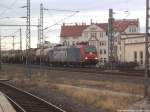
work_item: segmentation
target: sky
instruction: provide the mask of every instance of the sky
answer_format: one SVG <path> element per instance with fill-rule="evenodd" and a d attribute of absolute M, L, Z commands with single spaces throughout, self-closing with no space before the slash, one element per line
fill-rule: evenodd
<path fill-rule="evenodd" d="M 135 19 L 139 18 L 140 22 L 141 30 L 141 32 L 145 32 L 145 5 L 146 0 L 58 0 L 31 0 L 31 24 L 38 24 L 38 20 L 40 13 L 40 4 L 43 3 L 45 9 L 49 9 L 48 10 L 44 10 L 44 28 L 49 28 L 45 30 L 44 31 L 44 38 L 52 43 L 59 43 L 60 37 L 60 29 L 62 24 L 65 23 L 77 23 L 75 22 L 81 23 L 83 22 L 87 24 L 90 24 L 91 18 L 93 22 L 103 23 L 108 21 L 108 12 L 111 7 L 114 11 L 114 18 L 117 19 Z M 25 17 L 26 15 L 26 10 L 25 8 L 21 8 L 22 6 L 26 6 L 26 1 L 28 0 L 1 0 L 0 5 L 0 24 L 26 24 L 26 19 L 20 17 Z M 19 29 L 20 27 L 0 27 L 0 32 L 1 36 L 4 36 L 15 35 L 15 48 L 19 47 L 18 41 L 19 43 Z M 31 31 L 31 45 L 32 47 L 36 47 L 37 41 L 37 28 L 32 26 Z M 11 37 L 9 38 L 4 38 L 2 41 L 2 45 L 3 49 L 12 48 L 12 39 Z M 23 34 L 22 32 L 23 38 L 23 48 L 25 48 L 25 32 L 26 28 L 25 27 L 21 27 Z M 78 13 L 72 12 L 74 11 L 79 11 Z M 53 9 L 57 9 L 57 11 L 55 10 L 50 10 Z M 67 11 L 61 11 L 63 10 L 69 10 Z"/>

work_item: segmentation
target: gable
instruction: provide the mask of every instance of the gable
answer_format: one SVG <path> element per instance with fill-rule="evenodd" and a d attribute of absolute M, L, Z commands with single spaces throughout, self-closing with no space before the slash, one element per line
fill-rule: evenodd
<path fill-rule="evenodd" d="M 83 32 L 91 32 L 94 31 L 92 32 L 96 31 L 94 32 L 105 31 L 97 25 L 94 24 L 86 28 Z"/>

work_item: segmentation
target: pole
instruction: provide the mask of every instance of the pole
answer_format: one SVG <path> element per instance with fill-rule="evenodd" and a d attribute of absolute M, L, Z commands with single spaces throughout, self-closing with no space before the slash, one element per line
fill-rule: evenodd
<path fill-rule="evenodd" d="M 30 20 L 30 0 L 27 0 L 27 20 L 26 25 L 27 23 L 26 30 L 26 58 L 27 72 L 27 77 L 30 78 L 31 78 L 31 74 L 30 67 L 29 66 L 31 62 L 30 57 L 30 55 L 31 51 L 30 53 L 31 47 L 31 38 L 30 40 L 31 36 L 30 31 L 31 33 L 30 25 L 31 27 Z"/>
<path fill-rule="evenodd" d="M 29 58 L 30 59 L 29 55 L 30 56 L 31 41 L 30 40 L 30 0 L 27 0 L 27 21 L 26 34 L 26 64 L 28 65 L 30 62 Z"/>
<path fill-rule="evenodd" d="M 40 19 L 38 19 L 38 24 L 37 28 L 38 32 L 38 45 L 41 45 L 40 44 Z M 38 47 L 40 46 L 36 46 Z"/>
<path fill-rule="evenodd" d="M 109 52 L 108 57 L 111 68 L 112 70 L 113 66 L 113 59 L 114 61 L 113 50 L 114 46 L 113 43 L 114 45 L 113 34 L 113 19 L 114 21 L 113 16 L 113 9 L 109 9 L 109 17 L 108 24 L 109 22 L 108 27 L 108 50 Z"/>
<path fill-rule="evenodd" d="M 145 85 L 144 90 L 144 98 L 148 99 L 149 98 L 148 93 L 148 64 L 149 58 L 148 53 L 149 55 L 148 50 L 148 43 L 149 29 L 149 0 L 146 0 L 146 29 L 145 42 L 145 82 L 144 87 Z"/>
<path fill-rule="evenodd" d="M 12 42 L 13 40 L 12 45 L 13 49 L 12 50 L 14 54 L 15 46 L 14 40 L 15 36 L 12 36 L 12 40 L 13 38 Z"/>
<path fill-rule="evenodd" d="M 43 47 L 44 42 L 43 35 L 43 4 L 40 4 L 40 68 L 42 64 L 42 57 L 43 49 L 44 45 Z"/>
<path fill-rule="evenodd" d="M 22 29 L 20 27 L 19 31 L 20 29 L 20 51 L 22 51 Z"/>

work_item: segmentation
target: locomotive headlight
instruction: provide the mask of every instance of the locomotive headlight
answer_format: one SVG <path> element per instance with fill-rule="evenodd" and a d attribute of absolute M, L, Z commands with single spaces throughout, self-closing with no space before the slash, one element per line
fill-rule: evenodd
<path fill-rule="evenodd" d="M 85 60 L 89 59 L 87 58 L 89 57 L 85 57 Z"/>
<path fill-rule="evenodd" d="M 95 60 L 98 60 L 98 57 L 95 57 Z"/>

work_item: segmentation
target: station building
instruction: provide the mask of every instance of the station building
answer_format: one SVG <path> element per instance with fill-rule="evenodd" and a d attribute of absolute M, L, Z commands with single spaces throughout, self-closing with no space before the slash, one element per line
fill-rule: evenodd
<path fill-rule="evenodd" d="M 88 25 L 84 24 L 86 23 L 78 24 L 77 23 L 73 25 L 71 23 L 71 25 L 63 23 L 62 27 L 61 25 L 60 40 L 61 44 L 63 44 L 67 46 L 70 46 L 79 42 L 89 42 L 90 45 L 95 45 L 97 49 L 97 52 L 99 57 L 99 61 L 103 62 L 108 61 L 109 54 L 108 45 L 109 40 L 108 39 L 108 23 L 96 23 L 90 22 L 92 23 Z M 115 20 L 113 25 L 114 29 L 114 33 L 115 47 L 116 55 L 117 59 L 121 61 L 125 61 L 129 59 L 128 58 L 124 56 L 126 51 L 122 51 L 124 45 L 122 44 L 123 40 L 126 40 L 126 33 L 127 35 L 138 34 L 140 31 L 140 26 L 139 19 L 123 19 L 121 20 Z"/>

